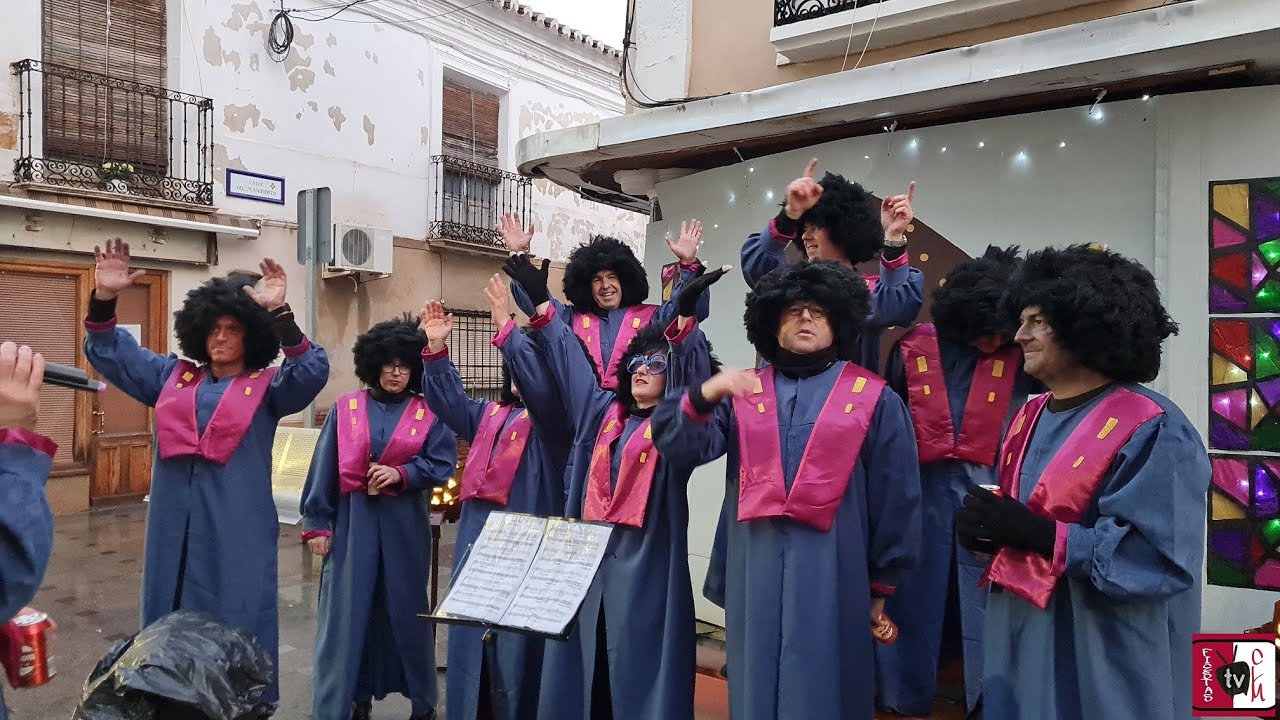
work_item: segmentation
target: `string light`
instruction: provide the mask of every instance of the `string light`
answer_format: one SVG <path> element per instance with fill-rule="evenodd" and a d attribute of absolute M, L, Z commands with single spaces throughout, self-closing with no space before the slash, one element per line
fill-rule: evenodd
<path fill-rule="evenodd" d="M 1151 96 L 1149 94 L 1144 94 L 1142 97 L 1142 101 L 1146 102 L 1147 101 L 1151 100 Z"/>
<path fill-rule="evenodd" d="M 941 153 L 945 153 L 947 150 L 947 146 L 942 146 L 940 150 Z"/>
<path fill-rule="evenodd" d="M 1060 141 L 1058 145 L 1059 148 L 1065 148 L 1068 144 L 1064 141 Z"/>
<path fill-rule="evenodd" d="M 985 142 L 983 141 L 979 141 L 978 144 L 978 148 L 981 149 L 985 147 Z"/>

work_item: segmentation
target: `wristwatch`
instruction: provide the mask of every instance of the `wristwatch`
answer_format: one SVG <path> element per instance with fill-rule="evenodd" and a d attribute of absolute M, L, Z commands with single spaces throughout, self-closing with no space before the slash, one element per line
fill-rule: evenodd
<path fill-rule="evenodd" d="M 884 243 L 884 247 L 897 248 L 905 247 L 907 244 L 907 239 L 905 235 L 903 235 L 900 240 L 892 240 L 886 236 Z"/>

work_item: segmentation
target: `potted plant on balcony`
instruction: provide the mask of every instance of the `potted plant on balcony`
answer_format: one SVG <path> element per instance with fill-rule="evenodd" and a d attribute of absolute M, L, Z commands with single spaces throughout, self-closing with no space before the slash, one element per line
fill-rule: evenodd
<path fill-rule="evenodd" d="M 134 168 L 131 164 L 122 162 L 111 161 L 103 163 L 99 176 L 109 191 L 125 194 L 129 194 L 129 181 L 133 178 Z"/>

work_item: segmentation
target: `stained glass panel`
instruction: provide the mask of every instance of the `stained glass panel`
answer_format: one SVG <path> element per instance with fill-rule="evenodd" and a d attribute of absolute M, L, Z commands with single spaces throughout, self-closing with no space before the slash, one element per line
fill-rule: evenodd
<path fill-rule="evenodd" d="M 1280 589 L 1280 462 L 1280 458 L 1233 455 L 1215 455 L 1212 460 L 1213 479 L 1209 495 L 1209 513 L 1206 554 L 1209 582 L 1213 584 L 1241 587 Z"/>
<path fill-rule="evenodd" d="M 1210 259 L 1209 304 L 1211 313 L 1228 314 L 1259 312 L 1280 313 L 1280 182 L 1273 178 L 1211 184 L 1211 201 L 1208 242 Z"/>

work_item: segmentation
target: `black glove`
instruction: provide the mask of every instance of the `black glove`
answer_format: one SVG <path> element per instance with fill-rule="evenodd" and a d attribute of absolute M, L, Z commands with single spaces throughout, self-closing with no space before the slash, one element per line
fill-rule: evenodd
<path fill-rule="evenodd" d="M 550 295 L 547 287 L 548 283 L 548 268 L 550 263 L 550 259 L 543 259 L 540 268 L 534 266 L 527 254 L 513 254 L 507 258 L 503 268 L 504 272 L 523 288 L 533 304 L 535 308 L 550 300 Z"/>
<path fill-rule="evenodd" d="M 682 317 L 695 317 L 698 298 L 713 284 L 726 274 L 731 266 L 722 266 L 721 268 L 712 272 L 706 272 L 704 268 L 698 276 L 682 285 L 677 300 L 677 314 Z"/>
<path fill-rule="evenodd" d="M 971 550 L 988 553 L 1000 547 L 1007 547 L 1039 553 L 1047 558 L 1053 558 L 1056 532 L 1055 521 L 1037 515 L 1025 505 L 1011 498 L 996 494 L 974 485 L 964 500 L 964 506 L 955 516 L 956 528 L 961 544 Z"/>

